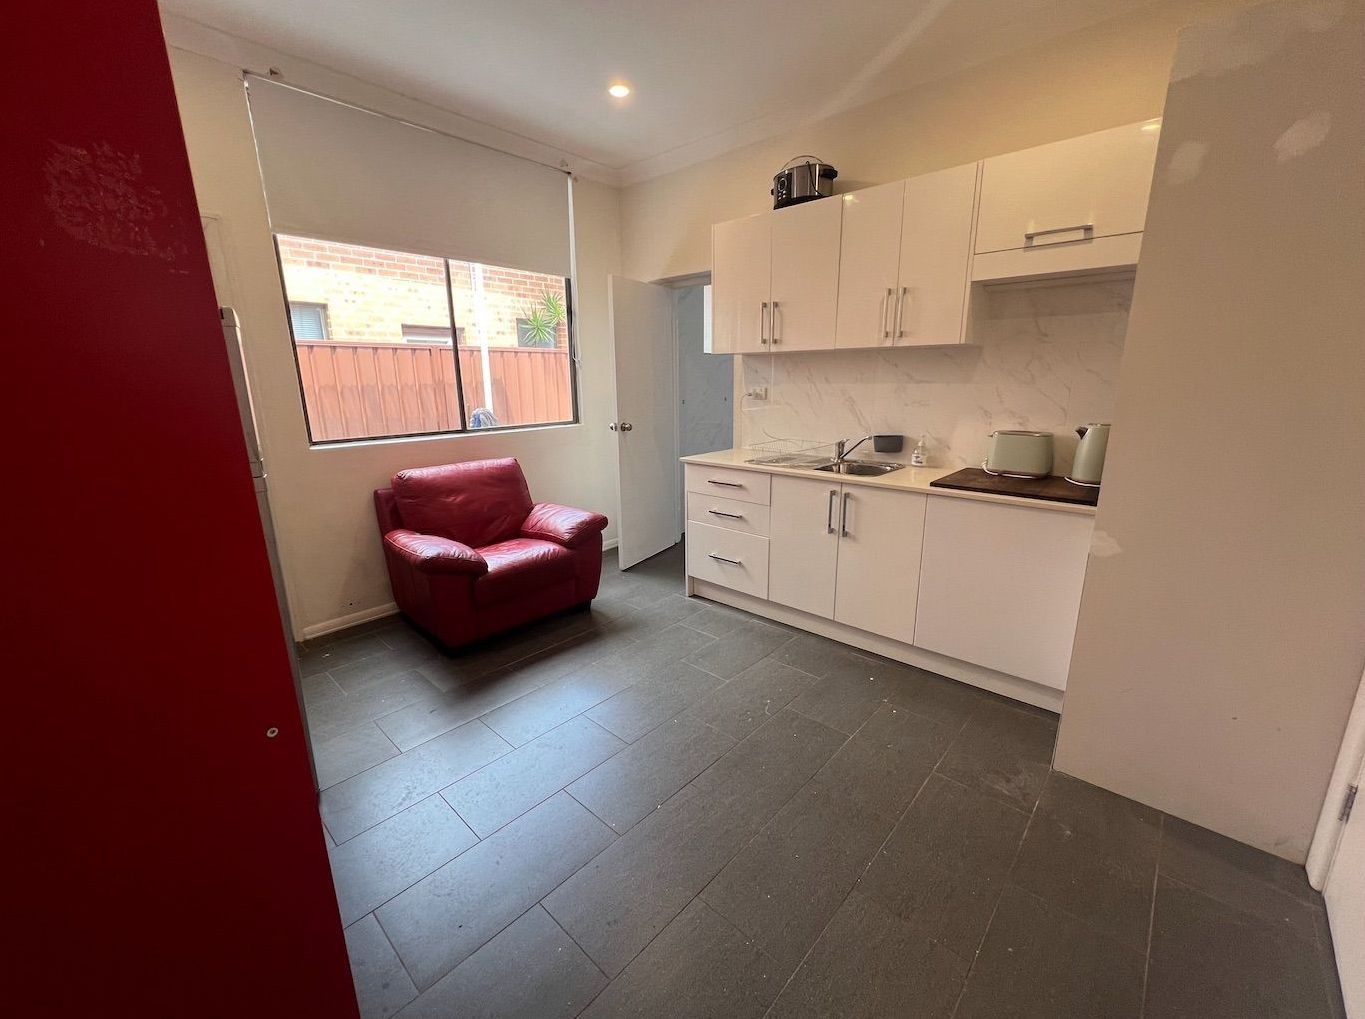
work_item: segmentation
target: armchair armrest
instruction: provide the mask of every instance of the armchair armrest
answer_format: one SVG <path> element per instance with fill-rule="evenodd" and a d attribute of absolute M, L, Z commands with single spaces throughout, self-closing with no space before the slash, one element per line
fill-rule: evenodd
<path fill-rule="evenodd" d="M 574 547 L 602 531 L 608 523 L 607 517 L 599 513 L 548 503 L 539 503 L 534 506 L 520 529 L 523 537 L 552 541 L 568 547 Z"/>
<path fill-rule="evenodd" d="M 436 536 L 422 534 L 406 529 L 389 531 L 384 537 L 385 546 L 414 568 L 425 573 L 463 575 L 474 577 L 483 576 L 488 570 L 488 564 L 479 553 L 462 543 Z"/>

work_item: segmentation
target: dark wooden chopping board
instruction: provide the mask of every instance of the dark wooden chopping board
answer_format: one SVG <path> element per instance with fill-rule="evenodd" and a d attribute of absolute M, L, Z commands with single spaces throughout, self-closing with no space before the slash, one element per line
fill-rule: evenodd
<path fill-rule="evenodd" d="M 930 487 L 937 487 L 1091 506 L 1097 505 L 1100 489 L 1072 484 L 1059 475 L 1036 479 L 1006 477 L 992 475 L 979 468 L 966 468 L 930 483 Z"/>

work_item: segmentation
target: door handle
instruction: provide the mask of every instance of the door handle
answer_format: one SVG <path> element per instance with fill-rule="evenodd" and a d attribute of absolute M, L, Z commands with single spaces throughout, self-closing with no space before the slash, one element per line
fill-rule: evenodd
<path fill-rule="evenodd" d="M 725 487 L 740 488 L 744 487 L 742 484 L 726 481 L 711 479 L 707 479 L 708 484 L 716 485 Z"/>
<path fill-rule="evenodd" d="M 619 429 L 616 422 L 611 422 L 608 426 L 611 431 L 615 432 Z"/>
<path fill-rule="evenodd" d="M 1030 231 L 1024 232 L 1024 238 L 1027 244 L 1031 246 L 1037 238 L 1046 236 L 1066 233 L 1081 232 L 1085 235 L 1082 239 L 1089 239 L 1093 238 L 1094 225 L 1091 221 L 1083 224 Z M 1060 243 L 1058 242 L 1046 242 L 1050 243 Z"/>
<path fill-rule="evenodd" d="M 908 287 L 901 287 L 896 301 L 895 316 L 895 324 L 896 338 L 901 338 L 906 335 L 903 325 L 903 308 L 909 289 Z"/>
<path fill-rule="evenodd" d="M 706 511 L 710 514 L 725 518 L 741 520 L 744 519 L 743 514 L 727 512 L 714 509 L 709 509 Z"/>
<path fill-rule="evenodd" d="M 840 536 L 849 536 L 849 531 L 847 525 L 848 510 L 850 493 L 844 492 L 842 500 L 842 504 L 840 518 Z"/>
<path fill-rule="evenodd" d="M 835 530 L 833 522 L 834 503 L 838 493 L 836 488 L 829 491 L 829 497 L 827 509 L 827 534 L 834 534 Z"/>
<path fill-rule="evenodd" d="M 772 345 L 776 345 L 781 342 L 778 333 L 778 326 L 779 304 L 775 299 L 771 304 L 770 323 L 770 341 Z"/>
<path fill-rule="evenodd" d="M 621 422 L 619 427 L 621 432 L 628 432 L 633 430 L 633 425 L 628 422 Z"/>
<path fill-rule="evenodd" d="M 708 553 L 708 557 L 714 560 L 733 565 L 742 565 L 742 561 L 729 558 L 712 553 Z"/>
<path fill-rule="evenodd" d="M 894 288 L 888 287 L 881 301 L 881 309 L 880 314 L 883 331 L 882 338 L 891 338 L 891 331 L 888 321 L 891 302 L 894 292 Z"/>
<path fill-rule="evenodd" d="M 764 301 L 760 307 L 760 320 L 759 337 L 761 345 L 767 345 L 769 341 L 767 335 L 768 302 Z"/>

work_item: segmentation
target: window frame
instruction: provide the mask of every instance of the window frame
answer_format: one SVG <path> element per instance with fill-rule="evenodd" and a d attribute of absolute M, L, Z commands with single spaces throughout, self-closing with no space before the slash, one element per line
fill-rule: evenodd
<path fill-rule="evenodd" d="M 286 301 L 292 336 L 294 321 L 294 309 L 307 309 L 317 312 L 322 334 L 319 338 L 304 341 L 307 342 L 325 342 L 331 340 L 331 331 L 327 303 L 304 301 Z"/>
<path fill-rule="evenodd" d="M 571 416 L 568 420 L 500 425 L 483 428 L 469 428 L 469 412 L 464 400 L 464 384 L 459 355 L 459 338 L 464 330 L 455 317 L 453 288 L 451 282 L 451 262 L 488 265 L 450 256 L 405 251 L 400 253 L 440 259 L 443 266 L 452 340 L 449 345 L 400 342 L 394 345 L 407 348 L 441 347 L 449 350 L 453 361 L 456 397 L 461 427 L 454 429 L 329 439 L 315 439 L 304 385 L 297 338 L 294 333 L 288 289 L 280 243 L 281 236 L 302 240 L 349 245 L 355 247 L 374 247 L 325 237 L 306 237 L 274 231 L 271 235 L 284 303 L 285 322 L 289 335 L 301 410 L 303 415 L 310 448 L 321 448 L 369 443 L 457 437 L 575 426 L 582 424 L 579 400 L 579 365 L 574 297 L 574 275 L 563 276 L 566 337 L 566 350 Z M 524 272 L 535 272 L 508 266 L 494 266 Z M 328 321 L 327 340 L 333 339 Z M 292 302 L 314 305 L 318 302 Z"/>

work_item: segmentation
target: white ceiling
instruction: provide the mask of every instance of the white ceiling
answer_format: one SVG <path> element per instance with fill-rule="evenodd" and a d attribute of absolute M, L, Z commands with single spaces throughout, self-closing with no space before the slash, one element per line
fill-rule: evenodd
<path fill-rule="evenodd" d="M 238 37 L 308 60 L 609 167 L 623 182 L 650 177 L 990 59 L 1141 8 L 1153 0 L 843 0 L 514 0 L 162 0 L 163 8 Z M 624 102 L 607 97 L 605 87 L 618 77 L 636 89 Z"/>

